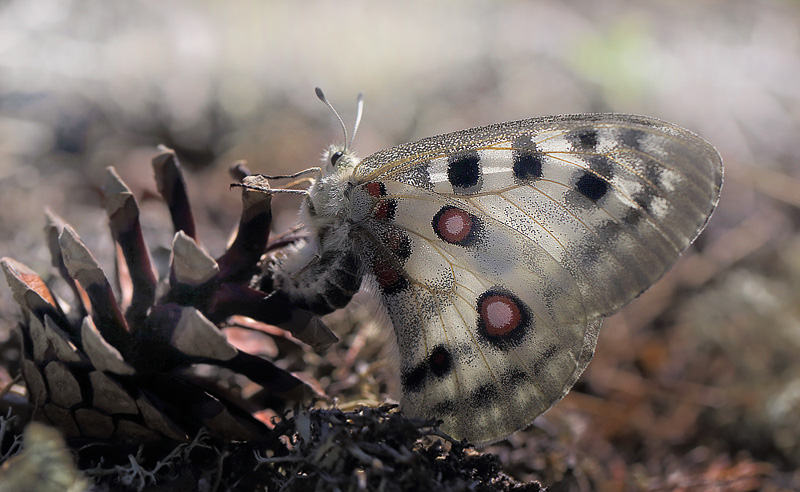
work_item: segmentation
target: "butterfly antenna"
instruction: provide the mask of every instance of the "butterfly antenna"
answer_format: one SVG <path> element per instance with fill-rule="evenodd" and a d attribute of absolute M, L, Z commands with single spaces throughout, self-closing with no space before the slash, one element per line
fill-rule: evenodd
<path fill-rule="evenodd" d="M 328 106 L 335 115 L 340 123 L 344 134 L 344 143 L 347 144 L 348 140 L 347 132 L 346 127 L 342 119 L 338 113 L 332 105 L 326 98 L 322 90 L 318 87 L 316 87 L 315 92 L 318 98 L 324 103 Z"/>
<path fill-rule="evenodd" d="M 357 99 L 357 109 L 356 118 L 352 135 L 349 142 L 347 144 L 346 149 L 351 148 L 361 121 L 363 113 L 364 100 L 363 97 L 363 92 L 359 92 Z"/>

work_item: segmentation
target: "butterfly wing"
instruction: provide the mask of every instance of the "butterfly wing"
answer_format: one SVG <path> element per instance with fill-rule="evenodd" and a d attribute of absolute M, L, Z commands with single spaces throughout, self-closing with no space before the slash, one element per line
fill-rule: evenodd
<path fill-rule="evenodd" d="M 377 281 L 394 326 L 400 350 L 405 408 L 415 415 L 444 418 L 443 430 L 481 444 L 497 440 L 523 427 L 564 396 L 591 359 L 602 318 L 620 308 L 655 282 L 700 232 L 717 204 L 722 178 L 721 160 L 712 146 L 690 132 L 658 120 L 628 115 L 573 115 L 510 122 L 433 137 L 373 154 L 358 165 L 355 175 L 363 193 L 371 198 L 372 210 L 360 222 L 357 243 Z"/>

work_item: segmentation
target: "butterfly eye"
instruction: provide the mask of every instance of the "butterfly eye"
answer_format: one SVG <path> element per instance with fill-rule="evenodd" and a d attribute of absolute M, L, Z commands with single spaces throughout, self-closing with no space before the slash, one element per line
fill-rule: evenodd
<path fill-rule="evenodd" d="M 334 166 L 336 166 L 338 160 L 342 157 L 343 153 L 342 151 L 338 151 L 334 153 L 333 153 L 330 158 L 331 164 Z"/>

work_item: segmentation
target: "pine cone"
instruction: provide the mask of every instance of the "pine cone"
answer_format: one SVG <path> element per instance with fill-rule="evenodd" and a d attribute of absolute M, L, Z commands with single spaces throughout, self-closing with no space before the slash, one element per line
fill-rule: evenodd
<path fill-rule="evenodd" d="M 233 319 L 251 318 L 246 324 L 259 329 L 265 323 L 282 327 L 318 350 L 323 350 L 337 339 L 312 313 L 291 307 L 285 298 L 259 290 L 262 274 L 261 259 L 267 249 L 271 212 L 271 196 L 242 187 L 243 210 L 236 237 L 222 256 L 214 260 L 197 242 L 194 222 L 179 164 L 173 151 L 166 149 L 152 160 L 158 187 L 169 208 L 175 232 L 169 271 L 159 283 L 143 238 L 138 206 L 131 192 L 110 167 L 104 187 L 105 203 L 117 252 L 117 283 L 122 301 L 117 301 L 109 279 L 72 228 L 50 212 L 45 230 L 54 265 L 73 292 L 73 304 L 63 303 L 34 271 L 10 258 L 0 260 L 14 297 L 22 309 L 22 372 L 36 418 L 58 427 L 68 440 L 147 442 L 164 440 L 186 441 L 205 426 L 216 439 L 245 440 L 263 436 L 269 427 L 251 414 L 266 406 L 279 413 L 287 404 L 309 398 L 315 392 L 301 380 L 266 359 L 234 348 L 220 328 Z M 199 363 L 229 370 L 245 376 L 264 389 L 248 400 L 217 381 L 199 378 L 191 369 Z M 257 179 L 238 166 L 237 175 L 246 182 Z"/>

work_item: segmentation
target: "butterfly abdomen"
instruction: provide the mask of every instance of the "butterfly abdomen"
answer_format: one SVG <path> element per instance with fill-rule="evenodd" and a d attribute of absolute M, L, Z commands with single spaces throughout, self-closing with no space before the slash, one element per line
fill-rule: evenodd
<path fill-rule="evenodd" d="M 291 266 L 279 261 L 275 266 L 273 274 L 276 287 L 287 295 L 293 304 L 298 307 L 305 308 L 320 315 L 330 313 L 347 305 L 353 296 L 360 288 L 363 276 L 362 268 L 355 254 L 349 250 L 340 252 L 328 252 L 320 256 L 313 256 L 307 264 L 296 271 L 291 271 Z"/>

